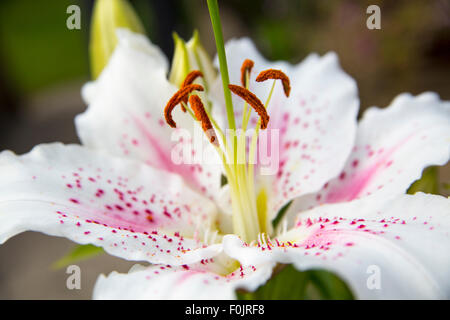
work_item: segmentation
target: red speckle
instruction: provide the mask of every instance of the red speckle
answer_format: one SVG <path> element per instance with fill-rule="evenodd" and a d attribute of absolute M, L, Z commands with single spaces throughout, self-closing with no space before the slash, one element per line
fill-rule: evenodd
<path fill-rule="evenodd" d="M 171 214 L 165 209 L 163 213 L 165 213 L 163 214 L 170 218 L 172 218 Z"/>

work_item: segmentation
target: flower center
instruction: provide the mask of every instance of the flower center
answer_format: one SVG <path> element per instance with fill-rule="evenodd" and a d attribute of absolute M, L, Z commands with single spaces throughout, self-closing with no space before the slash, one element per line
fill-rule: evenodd
<path fill-rule="evenodd" d="M 172 117 L 172 112 L 177 105 L 181 106 L 182 111 L 189 112 L 193 119 L 201 122 L 202 128 L 208 139 L 212 143 L 221 159 L 229 187 L 232 206 L 232 216 L 233 232 L 238 235 L 246 242 L 256 241 L 261 234 L 267 234 L 269 230 L 267 209 L 268 195 L 264 188 L 257 190 L 254 182 L 258 178 L 254 171 L 256 149 L 260 130 L 266 130 L 270 119 L 267 110 L 277 80 L 281 80 L 285 94 L 289 97 L 290 87 L 289 78 L 280 70 L 269 69 L 261 72 L 256 79 L 257 83 L 272 79 L 273 83 L 264 105 L 259 98 L 248 89 L 251 71 L 254 65 L 253 61 L 246 59 L 241 68 L 241 85 L 229 84 L 227 89 L 244 100 L 241 130 L 229 128 L 226 135 L 204 105 L 201 99 L 194 91 L 204 91 L 203 86 L 192 83 L 199 77 L 203 76 L 200 71 L 194 70 L 187 75 L 180 88 L 168 102 L 164 110 L 165 121 L 173 128 L 177 126 Z M 259 116 L 259 120 L 251 132 L 250 142 L 247 147 L 247 130 L 252 110 Z"/>

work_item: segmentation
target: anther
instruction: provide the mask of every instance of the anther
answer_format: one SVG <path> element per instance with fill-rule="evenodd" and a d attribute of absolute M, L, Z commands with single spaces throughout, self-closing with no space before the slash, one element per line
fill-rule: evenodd
<path fill-rule="evenodd" d="M 257 82 L 262 82 L 269 79 L 281 80 L 286 97 L 289 97 L 290 91 L 290 81 L 287 75 L 280 70 L 270 69 L 268 69 L 260 72 L 256 79 Z"/>
<path fill-rule="evenodd" d="M 246 59 L 243 63 L 241 67 L 241 82 L 243 87 L 247 87 L 246 75 L 247 71 L 249 75 L 254 65 L 254 63 L 252 60 L 248 59 Z"/>
<path fill-rule="evenodd" d="M 261 119 L 261 129 L 266 129 L 270 118 L 266 111 L 266 110 L 259 98 L 247 89 L 243 87 L 237 85 L 229 84 L 228 86 L 231 91 L 243 99 L 257 112 Z"/>
<path fill-rule="evenodd" d="M 174 108 L 179 104 L 184 101 L 188 97 L 190 93 L 196 90 L 198 91 L 202 91 L 204 90 L 203 86 L 196 84 L 191 84 L 186 86 L 179 89 L 171 98 L 168 102 L 164 110 L 164 114 L 166 122 L 173 128 L 176 128 L 176 124 L 173 119 L 171 114 Z"/>
<path fill-rule="evenodd" d="M 204 131 L 212 144 L 216 146 L 219 146 L 218 140 L 215 131 L 207 114 L 204 108 L 204 106 L 199 96 L 197 95 L 191 95 L 189 98 L 189 103 L 198 121 L 201 121 L 203 131 Z"/>
<path fill-rule="evenodd" d="M 191 84 L 199 77 L 203 77 L 203 73 L 201 71 L 197 70 L 192 70 L 194 71 L 189 72 L 185 78 L 181 86 L 182 87 L 183 87 L 187 86 Z"/>
<path fill-rule="evenodd" d="M 185 78 L 180 88 L 186 87 L 187 86 L 191 84 L 199 77 L 203 77 L 203 73 L 201 71 L 197 70 L 192 70 L 194 71 L 189 72 Z M 189 103 L 188 102 L 188 97 L 186 96 L 184 100 L 182 102 L 185 104 Z M 181 108 L 183 112 L 186 112 L 186 109 L 184 105 L 182 104 L 181 103 Z"/>

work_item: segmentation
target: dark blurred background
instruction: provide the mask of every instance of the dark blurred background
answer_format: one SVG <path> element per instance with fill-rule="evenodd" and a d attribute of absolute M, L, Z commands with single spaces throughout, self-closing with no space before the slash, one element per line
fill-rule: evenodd
<path fill-rule="evenodd" d="M 300 61 L 311 52 L 325 53 L 331 50 L 337 52 L 344 70 L 357 80 L 362 110 L 373 105 L 384 107 L 400 92 L 420 93 L 424 91 L 436 91 L 443 99 L 450 100 L 450 0 L 369 0 L 244 0 L 219 1 L 225 40 L 233 37 L 250 36 L 268 59 L 283 59 L 294 63 Z M 72 117 L 86 109 L 79 94 L 82 84 L 90 79 L 88 49 L 90 17 L 93 1 L 59 0 L 1 0 L 0 5 L 0 150 L 9 149 L 19 153 L 28 152 L 35 144 L 57 141 L 68 143 L 78 143 Z M 25 233 L 0 246 L 0 299 L 90 298 L 97 274 L 118 270 L 124 273 L 133 264 L 105 255 L 79 263 L 82 271 L 82 290 L 67 290 L 65 270 L 51 270 L 50 265 L 75 246 L 70 241 L 48 237 L 40 234 Z M 150 39 L 161 47 L 170 59 L 173 53 L 172 32 L 177 31 L 186 41 L 190 38 L 194 29 L 199 29 L 203 45 L 212 56 L 216 51 L 205 0 L 130 0 L 140 17 Z M 366 9 L 371 3 L 381 7 L 381 30 L 369 30 L 366 26 Z M 67 7 L 76 3 L 81 8 L 82 30 L 66 29 Z M 448 165 L 440 169 L 440 181 L 450 181 L 450 170 Z"/>

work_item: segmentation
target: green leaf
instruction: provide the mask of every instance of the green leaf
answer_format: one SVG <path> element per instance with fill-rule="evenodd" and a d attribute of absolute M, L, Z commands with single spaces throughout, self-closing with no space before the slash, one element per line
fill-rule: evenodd
<path fill-rule="evenodd" d="M 278 225 L 280 221 L 281 221 L 290 205 L 291 205 L 292 201 L 290 201 L 279 210 L 276 217 L 272 222 L 273 227 L 276 228 Z"/>
<path fill-rule="evenodd" d="M 72 251 L 54 263 L 53 262 L 52 269 L 60 269 L 65 267 L 73 263 L 88 259 L 101 254 L 104 253 L 103 248 L 94 246 L 94 245 L 89 244 L 87 245 L 79 245 L 75 247 Z"/>
<path fill-rule="evenodd" d="M 321 270 L 310 270 L 302 272 L 298 271 L 291 265 L 280 265 L 274 273 L 276 274 L 264 285 L 260 287 L 254 292 L 250 292 L 236 291 L 239 300 L 300 300 L 323 299 L 344 300 L 353 299 L 353 295 L 347 285 L 337 276 L 329 272 Z"/>
<path fill-rule="evenodd" d="M 409 194 L 413 194 L 417 192 L 421 192 L 435 194 L 439 194 L 438 168 L 436 166 L 432 166 L 425 169 L 422 174 L 422 177 L 411 185 L 407 192 Z"/>
<path fill-rule="evenodd" d="M 306 292 L 306 299 L 336 300 L 350 300 L 355 299 L 351 291 L 344 281 L 340 279 L 337 275 L 324 270 L 310 270 L 305 273 L 308 273 L 309 285 Z"/>
<path fill-rule="evenodd" d="M 222 174 L 221 177 L 221 187 L 226 186 L 224 185 L 228 184 L 228 180 L 226 176 Z"/>

